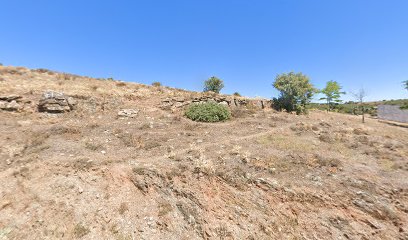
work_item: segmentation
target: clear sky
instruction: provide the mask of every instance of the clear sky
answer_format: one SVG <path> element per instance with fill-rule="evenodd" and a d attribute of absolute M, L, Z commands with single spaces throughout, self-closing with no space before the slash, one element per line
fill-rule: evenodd
<path fill-rule="evenodd" d="M 314 86 L 322 88 L 328 80 L 339 81 L 346 91 L 356 91 L 363 86 L 368 93 L 368 100 L 408 98 L 408 92 L 402 88 L 401 82 L 408 79 L 408 0 L 118 0 L 114 1 L 94 0 L 10 0 L 1 2 L 0 21 L 0 62 L 5 65 L 24 66 L 32 68 L 43 68 L 95 77 L 106 77 L 149 84 L 156 81 L 168 86 L 198 91 L 202 89 L 202 82 L 207 78 L 214 75 L 224 80 L 226 86 L 221 92 L 230 93 L 237 91 L 246 96 L 274 97 L 278 95 L 271 85 L 278 72 L 300 71 L 309 76 Z M 346 95 L 345 100 L 353 98 Z"/>

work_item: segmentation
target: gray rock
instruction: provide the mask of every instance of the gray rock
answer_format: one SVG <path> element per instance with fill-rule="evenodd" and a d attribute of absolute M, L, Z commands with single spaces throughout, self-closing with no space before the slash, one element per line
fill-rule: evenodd
<path fill-rule="evenodd" d="M 68 112 L 74 109 L 75 105 L 77 104 L 75 100 L 71 97 L 65 95 L 65 94 L 52 91 L 48 91 L 44 93 L 44 94 L 38 105 L 38 109 L 40 112 L 57 113 L 61 113 Z"/>
<path fill-rule="evenodd" d="M 133 118 L 137 116 L 139 111 L 138 109 L 122 109 L 117 113 L 118 117 L 125 118 Z"/>
<path fill-rule="evenodd" d="M 16 95 L 10 95 L 6 96 L 0 96 L 0 100 L 3 101 L 10 102 L 14 100 L 17 100 L 22 98 L 22 96 Z"/>
<path fill-rule="evenodd" d="M 18 103 L 14 100 L 10 101 L 12 102 L 2 101 L 0 101 L 0 108 L 1 110 L 10 111 L 18 111 L 22 109 L 23 107 Z"/>

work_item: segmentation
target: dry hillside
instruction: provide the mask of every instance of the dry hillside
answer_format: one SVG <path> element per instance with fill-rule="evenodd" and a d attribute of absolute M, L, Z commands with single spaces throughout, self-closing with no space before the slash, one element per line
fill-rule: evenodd
<path fill-rule="evenodd" d="M 187 101 L 201 94 L 169 88 L 82 77 L 43 70 L 0 66 L 0 239 L 408 239 L 408 129 L 389 125 L 370 118 L 365 125 L 355 116 L 315 111 L 306 116 L 298 116 L 245 104 L 232 108 L 233 119 L 220 123 L 197 123 L 184 118 L 182 109 Z M 49 90 L 65 94 L 53 99 Z M 176 99 L 176 106 L 168 106 L 169 99 Z"/>

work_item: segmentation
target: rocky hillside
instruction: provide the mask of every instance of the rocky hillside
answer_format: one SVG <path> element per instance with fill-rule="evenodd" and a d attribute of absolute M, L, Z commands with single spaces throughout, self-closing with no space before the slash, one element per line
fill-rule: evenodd
<path fill-rule="evenodd" d="M 364 126 L 358 117 L 318 111 L 311 112 L 307 117 L 273 111 L 267 100 L 191 92 L 170 88 L 83 77 L 40 69 L 36 70 L 0 66 L 0 235 L 0 239 L 408 239 L 408 129 L 389 125 L 370 118 Z M 230 121 L 219 123 L 199 123 L 190 121 L 183 116 L 183 108 L 193 102 L 213 101 L 230 106 L 233 117 Z"/>

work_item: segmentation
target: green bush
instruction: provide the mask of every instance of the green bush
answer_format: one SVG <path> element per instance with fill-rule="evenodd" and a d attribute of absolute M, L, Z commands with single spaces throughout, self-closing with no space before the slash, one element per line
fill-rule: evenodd
<path fill-rule="evenodd" d="M 163 85 L 159 82 L 154 82 L 153 81 L 152 86 L 159 87 Z"/>
<path fill-rule="evenodd" d="M 405 104 L 401 106 L 400 105 L 400 109 L 404 110 L 408 109 L 408 103 Z"/>
<path fill-rule="evenodd" d="M 226 106 L 215 103 L 194 103 L 196 104 L 191 104 L 188 108 L 185 113 L 186 117 L 194 121 L 205 122 L 217 122 L 226 120 L 230 118 L 231 114 L 229 110 Z"/>

